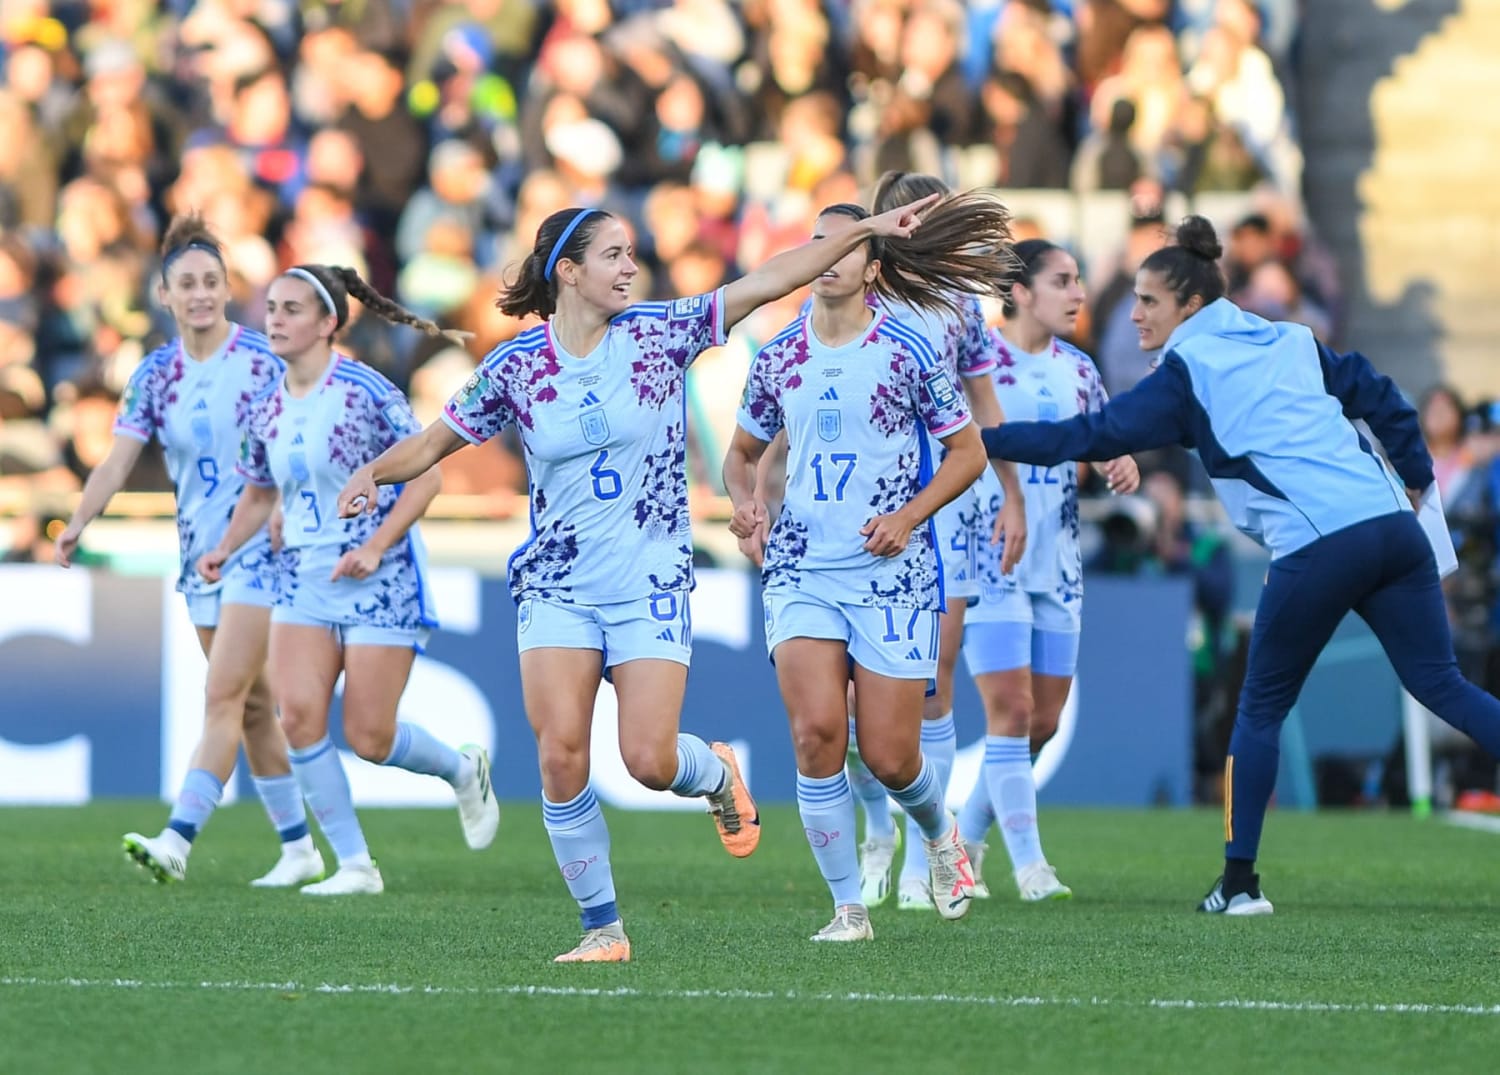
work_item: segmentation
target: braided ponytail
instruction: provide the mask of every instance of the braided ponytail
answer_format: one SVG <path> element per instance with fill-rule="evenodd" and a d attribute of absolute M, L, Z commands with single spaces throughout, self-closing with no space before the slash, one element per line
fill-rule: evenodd
<path fill-rule="evenodd" d="M 420 330 L 429 337 L 445 337 L 461 346 L 472 334 L 444 328 L 433 321 L 421 317 L 378 291 L 350 267 L 312 264 L 298 265 L 283 274 L 297 276 L 305 273 L 315 277 L 322 286 L 333 306 L 331 311 L 336 317 L 335 333 L 347 324 L 349 317 L 348 297 L 354 297 L 369 311 L 387 322 L 411 326 Z"/>

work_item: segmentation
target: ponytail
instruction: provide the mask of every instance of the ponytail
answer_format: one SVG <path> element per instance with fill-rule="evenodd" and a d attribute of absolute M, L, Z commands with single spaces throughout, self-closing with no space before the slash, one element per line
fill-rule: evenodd
<path fill-rule="evenodd" d="M 553 213 L 545 219 L 538 229 L 533 249 L 522 261 L 516 279 L 505 287 L 496 304 L 503 313 L 516 317 L 535 314 L 545 319 L 555 312 L 558 291 L 555 274 L 556 265 L 562 260 L 581 262 L 598 228 L 613 215 L 603 210 L 583 208 L 570 208 Z"/>

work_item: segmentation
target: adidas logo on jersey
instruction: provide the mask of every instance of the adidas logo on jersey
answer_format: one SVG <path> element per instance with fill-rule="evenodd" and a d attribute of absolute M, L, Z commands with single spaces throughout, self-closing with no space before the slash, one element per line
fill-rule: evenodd
<path fill-rule="evenodd" d="M 205 400 L 200 399 L 193 408 L 196 411 L 204 411 L 208 409 Z"/>
<path fill-rule="evenodd" d="M 304 443 L 303 435 L 298 432 L 291 443 L 293 447 L 300 446 Z"/>
<path fill-rule="evenodd" d="M 675 640 L 672 630 L 670 628 L 662 630 L 656 637 L 659 640 L 670 642 L 674 642 Z"/>
<path fill-rule="evenodd" d="M 915 646 L 913 646 L 906 655 L 906 660 L 923 660 L 923 655 L 919 648 Z"/>
<path fill-rule="evenodd" d="M 825 401 L 837 401 L 839 398 L 834 387 L 830 386 L 819 398 Z"/>
<path fill-rule="evenodd" d="M 594 391 L 589 391 L 586 395 L 580 405 L 580 409 L 600 405 L 601 401 Z"/>

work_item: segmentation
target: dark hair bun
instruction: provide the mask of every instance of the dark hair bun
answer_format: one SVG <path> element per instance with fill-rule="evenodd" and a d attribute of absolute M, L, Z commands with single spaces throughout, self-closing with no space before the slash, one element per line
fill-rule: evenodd
<path fill-rule="evenodd" d="M 1176 229 L 1176 244 L 1191 254 L 1211 262 L 1217 262 L 1224 252 L 1211 221 L 1199 215 L 1192 215 L 1183 219 Z"/>

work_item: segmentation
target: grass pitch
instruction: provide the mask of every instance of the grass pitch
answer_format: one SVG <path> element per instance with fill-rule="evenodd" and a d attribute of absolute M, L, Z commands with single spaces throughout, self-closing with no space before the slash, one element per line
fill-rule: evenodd
<path fill-rule="evenodd" d="M 873 944 L 815 946 L 806 939 L 831 915 L 794 808 L 767 809 L 760 851 L 742 863 L 723 855 L 706 816 L 611 813 L 616 882 L 636 961 L 626 966 L 553 966 L 551 957 L 576 942 L 578 925 L 533 805 L 506 804 L 497 843 L 484 853 L 467 852 L 451 811 L 365 811 L 365 828 L 388 884 L 385 896 L 322 901 L 245 885 L 275 858 L 274 838 L 254 803 L 220 810 L 199 840 L 185 885 L 155 886 L 118 851 L 125 830 L 157 831 L 166 813 L 156 802 L 109 802 L 78 809 L 0 809 L 7 866 L 0 881 L 0 1072 L 626 1072 L 1213 1072 L 1217 1073 L 1494 1071 L 1500 1051 L 1498 837 L 1393 815 L 1272 815 L 1262 870 L 1274 917 L 1234 920 L 1191 913 L 1218 871 L 1220 820 L 1210 812 L 1044 812 L 1048 855 L 1078 895 L 1072 902 L 1024 907 L 1014 897 L 1001 848 L 993 844 L 986 873 L 997 895 L 956 924 L 888 907 L 875 910 Z"/>

